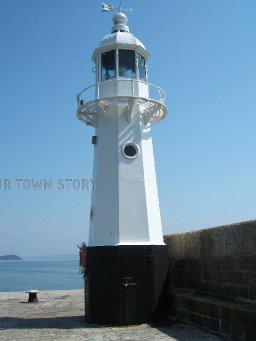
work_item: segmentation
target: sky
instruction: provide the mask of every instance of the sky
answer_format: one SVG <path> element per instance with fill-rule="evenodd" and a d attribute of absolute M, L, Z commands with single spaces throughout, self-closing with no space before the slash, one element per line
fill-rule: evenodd
<path fill-rule="evenodd" d="M 256 219 L 256 43 L 256 0 L 165 0 L 156 2 L 143 0 L 125 0 L 123 6 L 135 9 L 127 15 L 130 31 L 143 42 L 150 54 L 149 81 L 164 88 L 167 95 L 165 103 L 168 109 L 168 117 L 153 127 L 153 139 L 161 214 L 164 234 L 194 230 Z M 113 13 L 101 13 L 101 0 L 0 0 L 0 251 L 0 255 L 14 253 L 23 257 L 43 255 L 57 255 L 77 252 L 77 245 L 88 239 L 89 218 L 93 156 L 91 137 L 94 133 L 92 128 L 85 125 L 76 118 L 76 93 L 95 82 L 91 57 L 102 38 L 111 32 Z M 111 4 L 118 5 L 118 0 L 112 0 Z M 41 189 L 37 189 L 41 180 Z"/>

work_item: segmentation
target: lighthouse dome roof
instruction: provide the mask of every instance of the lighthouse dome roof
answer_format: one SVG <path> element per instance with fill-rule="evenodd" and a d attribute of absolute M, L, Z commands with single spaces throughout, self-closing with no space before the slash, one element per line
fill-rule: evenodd
<path fill-rule="evenodd" d="M 148 57 L 149 54 L 146 49 L 143 43 L 138 39 L 131 33 L 129 32 L 129 28 L 127 25 L 127 18 L 125 14 L 121 13 L 117 13 L 113 18 L 114 25 L 112 28 L 112 33 L 105 36 L 101 41 L 99 45 L 99 48 L 95 49 L 92 59 L 95 61 L 96 59 L 96 54 L 104 52 L 113 49 L 117 48 L 130 49 L 134 49 L 141 53 L 144 57 Z"/>
<path fill-rule="evenodd" d="M 110 34 L 105 36 L 100 43 L 100 47 L 111 45 L 120 44 L 128 45 L 141 46 L 144 50 L 145 48 L 145 47 L 143 43 L 132 34 L 128 32 L 122 32 L 118 31 L 114 33 L 112 33 Z"/>

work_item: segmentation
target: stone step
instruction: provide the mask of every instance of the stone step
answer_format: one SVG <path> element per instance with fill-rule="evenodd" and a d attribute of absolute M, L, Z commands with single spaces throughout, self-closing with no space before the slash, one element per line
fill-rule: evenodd
<path fill-rule="evenodd" d="M 210 332 L 224 337 L 228 340 L 255 341 L 256 339 L 256 301 L 242 300 L 234 299 L 227 297 L 213 295 L 189 289 L 171 289 L 172 311 L 172 315 L 177 318 L 177 320 L 196 326 Z"/>

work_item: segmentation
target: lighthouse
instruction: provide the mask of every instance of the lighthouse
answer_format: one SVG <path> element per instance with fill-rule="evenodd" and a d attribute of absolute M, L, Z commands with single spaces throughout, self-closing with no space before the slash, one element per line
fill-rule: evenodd
<path fill-rule="evenodd" d="M 90 323 L 113 324 L 134 324 L 154 321 L 162 317 L 165 312 L 168 298 L 168 260 L 167 247 L 163 241 L 151 132 L 152 127 L 166 116 L 167 110 L 164 104 L 164 92 L 160 87 L 149 83 L 148 64 L 149 54 L 142 42 L 129 32 L 126 16 L 120 8 L 113 18 L 113 25 L 111 33 L 105 36 L 94 51 L 92 59 L 95 64 L 95 84 L 89 86 L 77 94 L 77 117 L 95 130 L 92 137 L 92 143 L 94 150 L 93 179 L 95 184 L 91 196 L 89 239 L 87 250 L 87 269 L 85 279 L 85 313 Z M 114 10 L 113 6 L 103 4 L 103 10 L 109 11 Z M 89 98 L 93 90 L 94 98 Z"/>

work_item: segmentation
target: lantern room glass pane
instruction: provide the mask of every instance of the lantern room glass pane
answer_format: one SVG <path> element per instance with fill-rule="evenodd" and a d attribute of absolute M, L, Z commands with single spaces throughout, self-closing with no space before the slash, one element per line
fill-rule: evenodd
<path fill-rule="evenodd" d="M 119 49 L 119 77 L 131 78 L 135 78 L 136 77 L 135 58 L 135 51 L 131 50 L 127 50 Z"/>
<path fill-rule="evenodd" d="M 102 81 L 114 78 L 116 77 L 115 55 L 115 50 L 112 50 L 101 54 L 101 79 Z"/>
<path fill-rule="evenodd" d="M 138 54 L 138 63 L 139 79 L 145 81 L 146 81 L 146 74 L 145 59 L 142 55 Z"/>

